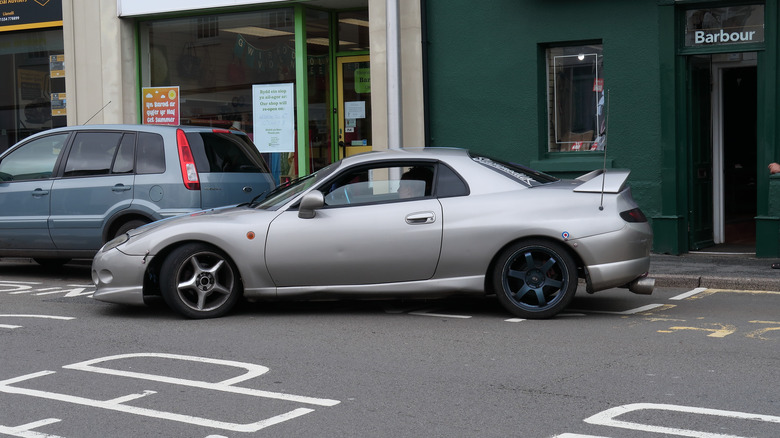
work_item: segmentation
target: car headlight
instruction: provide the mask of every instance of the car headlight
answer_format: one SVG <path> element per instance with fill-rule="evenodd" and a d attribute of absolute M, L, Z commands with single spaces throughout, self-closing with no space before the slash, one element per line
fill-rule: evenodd
<path fill-rule="evenodd" d="M 129 240 L 129 234 L 125 233 L 116 237 L 108 242 L 101 248 L 100 252 L 106 252 L 117 247 L 121 245 Z"/>

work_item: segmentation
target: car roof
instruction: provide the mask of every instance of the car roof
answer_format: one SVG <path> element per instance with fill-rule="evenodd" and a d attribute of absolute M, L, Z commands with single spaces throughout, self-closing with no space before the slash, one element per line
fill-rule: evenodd
<path fill-rule="evenodd" d="M 219 129 L 224 132 L 224 128 L 219 128 L 191 125 L 155 125 L 133 124 L 95 124 L 91 125 L 77 125 L 55 128 L 43 131 L 35 134 L 20 141 L 25 141 L 32 138 L 65 132 L 93 130 L 118 131 L 132 131 L 158 133 L 160 134 L 174 131 L 181 129 L 187 132 L 210 132 L 215 129 Z M 236 134 L 246 134 L 240 131 L 230 131 Z"/>
<path fill-rule="evenodd" d="M 349 166 L 377 160 L 387 161 L 412 159 L 445 160 L 455 158 L 467 158 L 469 155 L 469 150 L 458 148 L 429 147 L 421 148 L 417 148 L 392 149 L 371 151 L 344 158 L 342 162 L 344 166 Z"/>

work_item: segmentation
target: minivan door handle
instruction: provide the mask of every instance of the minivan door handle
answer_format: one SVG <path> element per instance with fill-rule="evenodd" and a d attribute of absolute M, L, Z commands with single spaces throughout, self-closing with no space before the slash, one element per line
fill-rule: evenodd
<path fill-rule="evenodd" d="M 435 222 L 436 218 L 435 213 L 430 211 L 428 212 L 422 212 L 414 213 L 407 215 L 405 219 L 408 224 L 412 225 L 425 224 L 429 224 Z"/>
<path fill-rule="evenodd" d="M 32 193 L 32 196 L 38 198 L 49 194 L 49 190 L 44 190 L 40 188 L 36 188 Z"/>
<path fill-rule="evenodd" d="M 122 184 L 116 184 L 116 185 L 112 187 L 112 191 L 117 192 L 124 192 L 130 190 L 131 190 L 132 186 L 126 186 Z"/>

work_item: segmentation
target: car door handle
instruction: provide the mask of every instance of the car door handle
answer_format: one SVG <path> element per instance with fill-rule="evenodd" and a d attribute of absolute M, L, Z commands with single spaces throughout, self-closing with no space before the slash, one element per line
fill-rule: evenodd
<path fill-rule="evenodd" d="M 49 191 L 38 188 L 37 188 L 32 192 L 32 196 L 38 198 L 36 197 L 41 197 L 49 194 Z"/>
<path fill-rule="evenodd" d="M 434 212 L 417 212 L 419 213 L 414 213 L 407 215 L 405 219 L 408 224 L 412 225 L 425 224 L 429 224 L 435 222 L 436 216 Z"/>
<path fill-rule="evenodd" d="M 126 186 L 122 184 L 118 184 L 112 187 L 112 191 L 117 192 L 124 192 L 130 190 L 131 190 L 132 186 Z"/>

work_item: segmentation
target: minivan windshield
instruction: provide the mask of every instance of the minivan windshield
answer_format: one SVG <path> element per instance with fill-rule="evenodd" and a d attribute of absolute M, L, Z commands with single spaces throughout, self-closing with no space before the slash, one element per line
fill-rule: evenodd
<path fill-rule="evenodd" d="M 261 202 L 250 205 L 255 208 L 270 210 L 277 210 L 300 194 L 306 191 L 314 185 L 330 175 L 337 168 L 339 163 L 334 163 L 312 174 L 304 176 L 284 184 L 280 185 L 269 193 Z"/>

